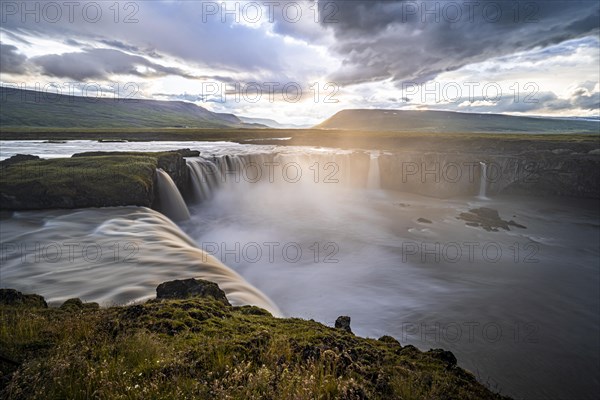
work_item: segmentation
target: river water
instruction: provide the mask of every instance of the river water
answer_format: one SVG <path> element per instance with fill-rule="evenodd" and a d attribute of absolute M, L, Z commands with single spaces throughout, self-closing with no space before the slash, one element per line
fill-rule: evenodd
<path fill-rule="evenodd" d="M 165 280 L 195 276 L 217 281 L 234 304 L 258 304 L 278 315 L 311 318 L 332 326 L 338 315 L 350 315 L 355 334 L 376 337 L 386 334 L 425 350 L 439 347 L 453 351 L 461 364 L 492 390 L 518 398 L 595 398 L 599 390 L 599 255 L 600 229 L 597 201 L 520 197 L 463 196 L 446 200 L 378 189 L 380 179 L 373 169 L 377 154 L 373 152 L 359 168 L 353 166 L 347 150 L 191 142 L 96 143 L 89 141 L 72 141 L 62 144 L 3 141 L 1 159 L 17 153 L 54 157 L 90 150 L 166 150 L 187 147 L 200 150 L 204 158 L 193 162 L 217 162 L 220 182 L 196 189 L 196 201 L 188 199 L 190 219 L 175 224 L 155 211 L 137 207 L 79 210 L 22 212 L 2 215 L 2 251 L 1 286 L 38 293 L 55 302 L 74 296 L 107 304 L 141 300 L 153 296 L 156 285 Z M 527 227 L 491 232 L 467 225 L 456 216 L 477 206 L 497 209 L 501 217 Z M 253 159 L 262 174 L 260 180 L 243 174 L 234 166 Z M 356 174 L 365 177 L 364 186 L 351 184 Z M 281 169 L 286 163 L 295 163 L 293 169 Z M 234 172 L 221 174 L 227 164 Z M 295 180 L 299 170 L 303 178 Z"/>

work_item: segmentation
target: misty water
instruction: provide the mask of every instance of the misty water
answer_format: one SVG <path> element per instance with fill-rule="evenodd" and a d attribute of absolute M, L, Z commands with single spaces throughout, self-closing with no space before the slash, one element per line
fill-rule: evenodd
<path fill-rule="evenodd" d="M 3 216 L 1 233 L 3 246 L 2 286 L 39 293 L 56 302 L 77 295 L 90 302 L 121 303 L 152 297 L 157 284 L 170 279 L 200 277 L 218 282 L 234 304 L 255 303 L 283 316 L 311 318 L 332 326 L 338 315 L 350 315 L 355 334 L 372 337 L 394 335 L 403 345 L 412 344 L 422 349 L 441 348 L 453 351 L 461 364 L 494 391 L 520 398 L 594 398 L 600 387 L 596 373 L 599 361 L 599 218 L 596 201 L 526 197 L 486 196 L 485 187 L 473 195 L 445 200 L 380 189 L 376 151 L 369 154 L 368 171 L 353 170 L 345 150 L 193 142 L 97 143 L 82 140 L 61 144 L 3 142 L 2 158 L 18 153 L 47 157 L 66 156 L 85 150 L 164 150 L 186 147 L 201 150 L 205 163 L 224 156 L 244 154 L 263 168 L 261 180 L 240 174 L 239 157 L 227 160 L 234 173 L 205 177 L 213 183 L 197 188 L 188 204 L 190 219 L 179 222 L 179 228 L 155 211 L 136 207 L 89 210 L 21 212 Z M 135 243 L 137 252 L 128 260 L 133 248 L 122 249 L 117 258 L 110 250 L 100 262 L 53 263 L 46 259 L 32 263 L 6 244 L 64 242 L 70 240 L 99 243 L 103 247 Z M 487 232 L 455 218 L 462 212 L 481 206 L 496 208 L 503 219 L 513 219 L 528 228 Z M 281 169 L 273 169 L 273 179 L 266 178 L 265 162 L 296 163 L 304 175 L 300 180 L 282 178 Z M 350 184 L 352 175 L 361 172 L 365 178 L 363 185 Z M 178 199 L 169 199 L 170 208 L 177 207 Z M 432 223 L 417 221 L 423 217 Z"/>

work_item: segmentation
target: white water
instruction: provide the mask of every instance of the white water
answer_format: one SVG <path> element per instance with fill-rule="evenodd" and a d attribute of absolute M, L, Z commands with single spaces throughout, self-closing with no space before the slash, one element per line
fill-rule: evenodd
<path fill-rule="evenodd" d="M 371 189 L 380 189 L 380 179 L 379 156 L 379 152 L 373 152 L 370 156 L 370 162 L 367 183 L 367 187 Z"/>
<path fill-rule="evenodd" d="M 190 213 L 184 200 L 171 177 L 161 169 L 157 169 L 157 192 L 159 204 L 159 210 L 164 214 L 176 222 L 184 221 L 190 219 Z"/>
<path fill-rule="evenodd" d="M 187 161 L 187 167 L 190 175 L 194 197 L 195 201 L 200 202 L 210 199 L 222 180 L 220 172 L 216 164 L 210 161 L 200 158 Z"/>
<path fill-rule="evenodd" d="M 175 279 L 199 278 L 215 282 L 224 290 L 230 302 L 235 305 L 251 304 L 259 306 L 279 316 L 279 310 L 264 294 L 249 284 L 238 274 L 213 257 L 198 249 L 194 241 L 170 220 L 158 212 L 142 207 L 116 207 L 113 208 L 19 212 L 1 220 L 2 263 L 1 276 L 2 287 L 11 287 L 22 291 L 41 294 L 49 301 L 59 303 L 71 297 L 79 297 L 85 301 L 95 301 L 105 305 L 129 303 L 155 297 L 155 289 L 160 283 Z"/>
<path fill-rule="evenodd" d="M 7 276 L 2 265 L 2 286 L 24 287 L 31 292 L 60 296 L 111 301 L 150 297 L 160 281 L 193 276 L 203 269 L 186 257 L 204 248 L 269 297 L 257 295 L 263 303 L 272 298 L 284 315 L 311 318 L 332 325 L 337 315 L 350 315 L 355 333 L 375 337 L 386 334 L 425 350 L 440 347 L 453 351 L 462 364 L 492 389 L 519 398 L 594 398 L 600 387 L 598 376 L 599 283 L 598 250 L 599 233 L 597 204 L 576 201 L 558 202 L 550 199 L 496 198 L 488 201 L 488 206 L 499 210 L 501 217 L 527 225 L 527 230 L 489 232 L 467 226 L 455 216 L 481 204 L 472 197 L 441 200 L 394 192 L 365 190 L 374 171 L 373 158 L 353 159 L 348 152 L 331 149 L 255 146 L 226 143 L 172 144 L 157 143 L 155 149 L 196 148 L 202 151 L 202 157 L 189 159 L 196 205 L 190 205 L 191 219 L 181 225 L 193 240 L 181 249 L 179 233 L 169 239 L 145 227 L 129 221 L 112 230 L 132 240 L 138 238 L 143 258 L 133 266 L 121 263 L 96 269 L 88 263 L 73 269 L 46 264 L 45 271 L 21 262 L 11 267 L 13 274 Z M 282 166 L 275 168 L 273 181 L 269 180 L 263 166 L 263 176 L 257 182 L 239 173 L 253 162 L 297 163 L 304 174 L 298 182 L 282 176 Z M 47 215 L 44 225 L 55 229 L 39 232 L 46 240 L 60 241 L 64 231 L 71 231 L 71 223 L 94 221 L 87 211 Z M 35 242 L 38 222 L 26 223 L 28 213 L 18 213 L 14 218 L 20 221 L 7 240 L 3 223 L 2 242 Z M 464 245 L 460 261 L 452 260 L 452 249 L 429 254 L 421 248 L 414 255 L 409 245 L 444 246 L 454 243 L 476 243 L 473 259 Z M 252 285 L 238 286 L 237 304 L 253 301 Z M 297 261 L 280 250 L 291 242 L 304 250 Z M 9 148 L 25 154 L 36 145 L 9 143 Z M 339 168 L 331 182 L 325 178 L 334 170 L 325 168 L 329 160 Z M 502 333 L 495 342 L 482 333 L 485 326 L 491 336 L 499 326 Z M 222 286 L 229 283 L 228 273 L 210 279 Z M 486 195 L 485 170 L 478 193 Z M 272 258 L 265 243 L 278 244 Z M 87 237 L 80 228 L 67 238 Z M 492 262 L 495 248 L 500 248 L 501 258 Z M 134 144 L 149 151 L 153 143 Z M 432 224 L 418 223 L 419 216 L 430 219 Z M 46 144 L 34 154 L 52 151 Z M 71 152 L 82 151 L 71 142 Z M 456 326 L 463 328 L 457 341 Z M 315 182 L 315 162 L 320 172 Z M 236 290 L 226 289 L 229 298 Z M 263 252 L 256 258 L 256 248 Z M 474 329 L 472 338 L 468 326 Z"/>
<path fill-rule="evenodd" d="M 487 184 L 487 166 L 484 162 L 480 162 L 481 169 L 480 184 L 479 194 L 478 197 L 483 200 L 488 200 L 488 197 L 486 196 Z"/>

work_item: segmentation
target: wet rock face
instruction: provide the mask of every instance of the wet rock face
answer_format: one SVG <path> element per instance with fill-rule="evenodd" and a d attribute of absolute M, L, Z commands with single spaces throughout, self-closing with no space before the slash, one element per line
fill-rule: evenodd
<path fill-rule="evenodd" d="M 501 219 L 497 210 L 485 207 L 471 209 L 467 213 L 462 213 L 456 218 L 458 219 L 466 221 L 466 225 L 476 227 L 480 227 L 488 231 L 497 232 L 499 227 L 505 230 L 510 230 L 509 226 L 517 227 L 522 229 L 526 229 L 526 227 L 512 220 L 508 221 Z"/>
<path fill-rule="evenodd" d="M 20 307 L 43 308 L 47 308 L 48 306 L 45 300 L 42 296 L 35 294 L 24 294 L 14 289 L 0 289 L 0 305 Z"/>
<path fill-rule="evenodd" d="M 157 167 L 163 169 L 167 173 L 168 173 L 175 183 L 180 192 L 183 193 L 188 190 L 188 171 L 185 159 L 183 157 L 178 151 L 162 154 L 158 158 L 158 163 Z M 189 149 L 183 149 L 189 151 Z"/>
<path fill-rule="evenodd" d="M 563 151 L 566 149 L 543 150 L 512 148 L 508 145 L 507 154 L 491 154 L 483 149 L 478 149 L 474 152 L 414 151 L 400 151 L 381 155 L 379 159 L 380 164 L 382 188 L 424 195 L 439 198 L 478 195 L 483 178 L 486 183 L 488 195 L 494 196 L 500 193 L 541 196 L 549 195 L 588 198 L 600 198 L 600 185 L 596 185 L 600 177 L 600 153 L 586 148 L 576 149 L 580 152 Z M 481 161 L 487 165 L 486 175 L 482 178 Z"/>
<path fill-rule="evenodd" d="M 216 283 L 211 282 L 204 280 L 191 278 L 193 279 L 177 280 L 161 283 L 157 288 L 157 299 L 186 299 L 192 297 L 211 297 L 229 306 L 230 304 L 225 294 Z"/>
<path fill-rule="evenodd" d="M 179 154 L 183 157 L 197 157 L 200 155 L 200 151 L 196 150 L 192 150 L 188 148 L 184 148 L 186 149 L 179 149 L 172 152 L 174 152 Z"/>

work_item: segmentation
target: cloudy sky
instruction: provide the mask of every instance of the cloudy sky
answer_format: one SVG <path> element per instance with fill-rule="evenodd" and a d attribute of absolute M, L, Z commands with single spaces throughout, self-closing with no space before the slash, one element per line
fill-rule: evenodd
<path fill-rule="evenodd" d="M 503 0 L 417 1 L 238 1 L 216 2 L 187 0 L 151 1 L 0 1 L 0 81 L 4 85 L 87 96 L 135 97 L 190 101 L 214 111 L 278 120 L 285 123 L 313 124 L 344 108 L 442 109 L 459 111 L 562 116 L 598 116 L 600 104 L 600 76 L 599 1 L 507 1 Z"/>

